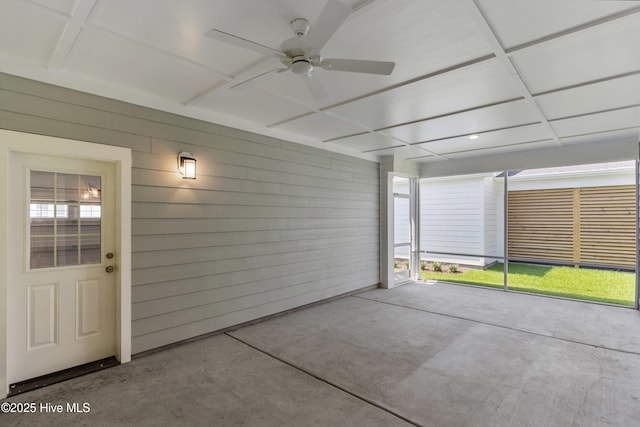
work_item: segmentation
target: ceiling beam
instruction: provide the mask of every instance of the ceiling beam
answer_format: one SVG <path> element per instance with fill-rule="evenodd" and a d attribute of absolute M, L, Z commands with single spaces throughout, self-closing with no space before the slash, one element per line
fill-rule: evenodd
<path fill-rule="evenodd" d="M 524 100 L 524 97 L 520 96 L 522 97 L 513 98 L 472 107 L 427 117 L 419 119 L 392 125 L 376 129 L 374 131 L 383 131 L 396 128 L 419 123 L 423 123 L 434 120 L 469 112 L 478 111 L 487 108 L 500 105 L 507 104 L 513 102 Z"/>
<path fill-rule="evenodd" d="M 556 145 L 561 146 L 562 144 L 549 122 L 536 102 L 526 84 L 499 40 L 494 29 L 491 26 L 482 7 L 477 0 L 465 0 L 465 4 L 473 16 L 479 28 L 488 42 L 494 54 L 503 66 L 517 88 L 525 99 L 534 114 L 547 131 L 550 137 Z"/>
<path fill-rule="evenodd" d="M 570 85 L 552 89 L 537 93 L 533 93 L 532 96 L 537 97 L 558 92 L 569 90 L 582 87 L 615 80 L 640 74 L 640 70 L 633 71 L 606 77 L 593 80 Z"/>
<path fill-rule="evenodd" d="M 95 5 L 98 0 L 78 0 L 61 35 L 49 60 L 47 66 L 50 69 L 60 68 L 64 64 L 76 41 Z"/>
<path fill-rule="evenodd" d="M 640 12 L 640 5 L 632 8 L 628 9 L 587 22 L 549 35 L 505 49 L 505 53 L 509 54 L 518 51 L 553 40 L 572 34 L 598 26 L 623 18 L 627 17 Z"/>
<path fill-rule="evenodd" d="M 223 82 L 215 84 L 183 102 L 183 105 L 188 106 L 194 106 L 202 99 L 217 91 L 224 89 L 228 89 L 235 84 L 244 81 L 257 74 L 265 71 L 270 67 L 274 67 L 276 63 L 281 64 L 278 60 L 272 57 L 265 57 L 243 69 L 234 76 L 223 76 Z"/>

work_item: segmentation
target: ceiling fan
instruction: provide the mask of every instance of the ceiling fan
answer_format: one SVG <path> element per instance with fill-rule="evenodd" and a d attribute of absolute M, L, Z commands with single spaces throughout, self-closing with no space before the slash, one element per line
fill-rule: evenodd
<path fill-rule="evenodd" d="M 271 70 L 257 75 L 231 86 L 233 88 L 254 81 L 274 72 L 282 72 L 289 71 L 302 76 L 309 91 L 313 97 L 319 99 L 327 96 L 326 90 L 314 74 L 315 69 L 319 68 L 330 71 L 338 71 L 386 75 L 390 75 L 395 66 L 394 62 L 334 58 L 324 59 L 320 56 L 320 51 L 351 13 L 354 9 L 335 0 L 329 0 L 312 28 L 308 20 L 301 18 L 294 19 L 289 23 L 296 37 L 283 41 L 279 50 L 239 37 L 217 29 L 213 29 L 206 33 L 207 37 L 255 51 L 265 55 L 277 57 L 285 67 Z"/>

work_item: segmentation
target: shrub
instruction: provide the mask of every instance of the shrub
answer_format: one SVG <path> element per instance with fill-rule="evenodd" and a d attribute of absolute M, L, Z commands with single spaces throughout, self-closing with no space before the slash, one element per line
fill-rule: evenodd
<path fill-rule="evenodd" d="M 455 273 L 459 271 L 459 268 L 457 264 L 452 264 L 449 266 L 449 270 L 451 273 Z"/>
<path fill-rule="evenodd" d="M 425 261 L 421 261 L 420 264 L 420 268 L 422 271 L 426 271 L 427 269 L 427 263 Z"/>
<path fill-rule="evenodd" d="M 432 270 L 435 272 L 442 272 L 442 263 L 438 261 L 433 261 L 431 264 Z"/>

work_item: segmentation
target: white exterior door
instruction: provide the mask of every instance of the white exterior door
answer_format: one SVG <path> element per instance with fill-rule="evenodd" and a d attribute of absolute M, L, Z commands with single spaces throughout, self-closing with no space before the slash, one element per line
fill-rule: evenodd
<path fill-rule="evenodd" d="M 108 357 L 116 354 L 116 290 L 115 217 L 116 172 L 113 163 L 17 153 L 11 153 L 8 216 L 10 226 L 8 236 L 12 246 L 8 251 L 7 318 L 7 380 L 9 384 Z"/>

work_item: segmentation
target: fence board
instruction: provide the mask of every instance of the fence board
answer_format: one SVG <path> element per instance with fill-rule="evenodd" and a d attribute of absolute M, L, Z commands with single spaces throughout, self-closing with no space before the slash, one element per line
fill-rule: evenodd
<path fill-rule="evenodd" d="M 612 187 L 582 188 L 580 192 L 581 216 L 580 238 L 582 243 L 579 249 L 581 262 L 612 264 L 624 266 L 635 266 L 635 246 L 636 238 L 635 225 L 636 207 L 634 186 L 618 186 Z"/>
<path fill-rule="evenodd" d="M 508 192 L 508 216 L 509 224 L 508 241 L 509 255 L 517 258 L 546 259 L 558 261 L 616 265 L 626 267 L 635 266 L 636 244 L 636 199 L 634 185 L 625 186 L 594 187 L 541 190 L 528 190 Z"/>

